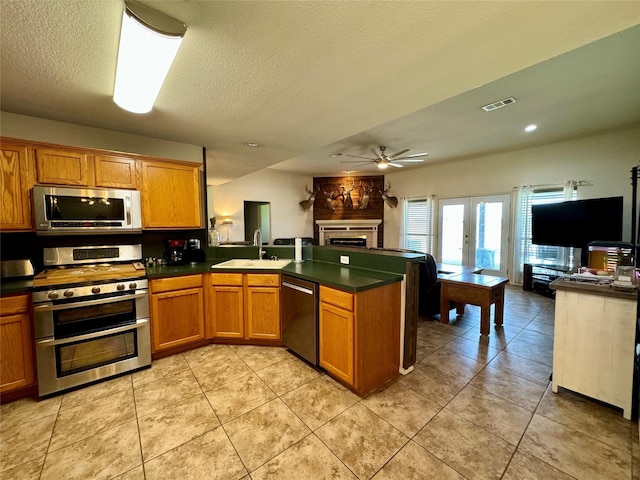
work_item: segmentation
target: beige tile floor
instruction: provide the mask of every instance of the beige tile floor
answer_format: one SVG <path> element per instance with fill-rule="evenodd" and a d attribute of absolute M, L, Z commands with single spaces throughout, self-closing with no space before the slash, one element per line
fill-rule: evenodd
<path fill-rule="evenodd" d="M 418 361 L 413 372 L 395 379 L 364 399 L 358 397 L 280 348 L 213 345 L 156 361 L 151 368 L 43 401 L 22 400 L 2 405 L 0 427 L 0 478 L 5 479 L 261 479 L 500 479 L 634 479 L 638 477 L 638 424 L 623 419 L 620 411 L 569 392 L 552 393 L 549 386 L 552 360 L 553 300 L 508 287 L 505 308 L 505 327 L 480 340 L 478 308 L 468 306 L 465 315 L 445 325 L 431 319 L 419 320 Z"/>

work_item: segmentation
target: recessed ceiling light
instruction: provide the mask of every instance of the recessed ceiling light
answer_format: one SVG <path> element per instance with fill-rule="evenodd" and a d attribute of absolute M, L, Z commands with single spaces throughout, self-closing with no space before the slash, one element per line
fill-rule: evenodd
<path fill-rule="evenodd" d="M 524 131 L 528 133 L 531 132 L 535 131 L 537 129 L 537 125 L 533 124 L 529 124 L 531 125 L 526 126 L 524 130 Z"/>
<path fill-rule="evenodd" d="M 256 142 L 250 142 L 248 141 L 243 144 L 249 147 L 260 147 L 260 144 Z"/>
<path fill-rule="evenodd" d="M 329 157 L 335 158 L 338 157 L 342 156 L 342 153 L 337 152 L 339 153 L 334 153 L 329 155 Z"/>

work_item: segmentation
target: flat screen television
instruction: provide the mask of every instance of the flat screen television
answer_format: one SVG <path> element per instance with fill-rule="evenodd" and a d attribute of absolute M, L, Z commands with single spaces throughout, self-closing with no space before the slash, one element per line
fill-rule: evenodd
<path fill-rule="evenodd" d="M 548 204 L 532 205 L 532 244 L 539 245 L 574 247 L 584 249 L 592 241 L 622 241 L 623 217 L 623 197 L 614 197 L 570 201 Z"/>

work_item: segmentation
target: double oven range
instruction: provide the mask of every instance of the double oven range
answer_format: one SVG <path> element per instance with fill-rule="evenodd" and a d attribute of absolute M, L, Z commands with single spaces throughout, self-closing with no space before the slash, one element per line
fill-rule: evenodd
<path fill-rule="evenodd" d="M 110 245 L 100 246 L 45 248 L 43 253 L 46 269 L 34 277 L 33 301 L 39 397 L 45 396 L 121 374 L 150 366 L 151 361 L 148 286 L 144 267 L 140 262 L 142 255 L 142 245 Z"/>

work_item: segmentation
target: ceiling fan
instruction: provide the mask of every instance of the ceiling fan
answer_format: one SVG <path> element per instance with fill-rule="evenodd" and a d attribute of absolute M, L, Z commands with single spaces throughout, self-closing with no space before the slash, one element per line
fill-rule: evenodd
<path fill-rule="evenodd" d="M 403 167 L 402 163 L 419 163 L 425 160 L 417 157 L 423 157 L 428 155 L 428 153 L 419 153 L 405 156 L 401 156 L 410 151 L 410 149 L 404 149 L 392 155 L 385 154 L 386 148 L 385 146 L 379 146 L 377 151 L 373 149 L 371 150 L 376 158 L 365 157 L 356 155 L 344 154 L 339 155 L 366 160 L 367 161 L 343 161 L 340 163 L 352 163 L 365 164 L 369 163 L 376 164 L 379 169 L 385 169 L 390 165 L 397 168 Z"/>

